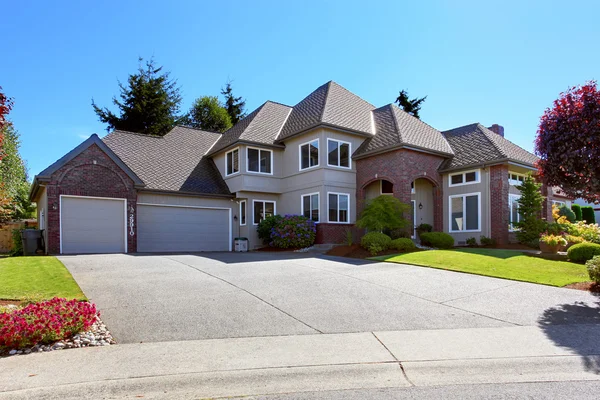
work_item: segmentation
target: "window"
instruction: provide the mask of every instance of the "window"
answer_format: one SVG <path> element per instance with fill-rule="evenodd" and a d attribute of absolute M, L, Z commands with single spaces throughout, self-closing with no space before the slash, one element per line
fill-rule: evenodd
<path fill-rule="evenodd" d="M 300 145 L 300 170 L 311 168 L 319 165 L 319 140 L 317 139 L 310 142 Z"/>
<path fill-rule="evenodd" d="M 566 205 L 566 202 L 562 201 L 552 200 L 552 205 L 556 205 L 558 207 L 565 205 Z"/>
<path fill-rule="evenodd" d="M 520 222 L 522 217 L 519 211 L 519 207 L 518 200 L 520 199 L 520 195 L 509 195 L 509 231 L 514 231 L 516 228 L 516 223 Z"/>
<path fill-rule="evenodd" d="M 449 186 L 457 186 L 471 184 L 480 183 L 480 170 L 474 170 L 472 171 L 468 171 L 456 174 L 450 175 L 450 179 Z"/>
<path fill-rule="evenodd" d="M 415 182 L 413 182 L 415 181 L 411 182 L 411 194 L 415 194 Z"/>
<path fill-rule="evenodd" d="M 239 172 L 239 149 L 235 149 L 231 151 L 226 153 L 226 176 L 234 174 Z"/>
<path fill-rule="evenodd" d="M 248 147 L 247 152 L 247 171 L 259 173 L 272 174 L 272 151 L 268 150 L 253 148 Z"/>
<path fill-rule="evenodd" d="M 254 200 L 253 203 L 253 224 L 258 225 L 260 221 L 268 217 L 275 215 L 276 209 L 276 203 L 272 201 Z"/>
<path fill-rule="evenodd" d="M 509 178 L 509 184 L 515 186 L 520 185 L 524 183 L 525 176 L 526 175 L 509 172 L 508 176 Z"/>
<path fill-rule="evenodd" d="M 349 194 L 333 193 L 328 193 L 328 222 L 349 223 Z"/>
<path fill-rule="evenodd" d="M 481 212 L 480 193 L 470 193 L 472 194 L 457 195 L 449 196 L 450 232 L 475 232 L 481 230 L 480 220 L 481 218 Z"/>
<path fill-rule="evenodd" d="M 242 226 L 246 225 L 246 201 L 244 200 L 240 202 L 240 225 L 242 225 Z"/>
<path fill-rule="evenodd" d="M 351 152 L 350 143 L 331 139 L 327 139 L 328 147 L 328 166 L 333 166 L 347 168 L 351 168 L 350 154 Z"/>
<path fill-rule="evenodd" d="M 307 218 L 315 222 L 319 222 L 319 194 L 317 193 L 313 193 L 301 196 L 302 200 L 302 215 Z"/>
<path fill-rule="evenodd" d="M 380 182 L 381 188 L 380 192 L 382 193 L 380 194 L 393 194 L 393 183 L 386 180 L 381 180 Z"/>

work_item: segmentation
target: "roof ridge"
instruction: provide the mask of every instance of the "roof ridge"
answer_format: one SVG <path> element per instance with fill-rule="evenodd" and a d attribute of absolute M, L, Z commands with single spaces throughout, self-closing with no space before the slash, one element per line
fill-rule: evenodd
<path fill-rule="evenodd" d="M 324 103 L 322 108 L 321 113 L 319 120 L 319 121 L 323 121 L 323 117 L 324 117 L 328 102 L 328 98 L 330 93 L 331 84 L 334 82 L 331 80 L 324 84 L 328 86 L 327 87 L 324 99 Z"/>
<path fill-rule="evenodd" d="M 501 135 L 499 135 L 488 128 L 480 124 L 478 125 L 482 126 L 485 131 L 486 135 L 496 135 L 500 138 L 506 141 L 512 145 L 515 146 L 524 151 L 535 156 L 535 154 L 524 148 L 515 143 Z"/>
<path fill-rule="evenodd" d="M 372 107 L 374 109 L 378 108 L 371 103 L 355 93 L 351 91 L 345 87 L 338 83 L 332 80 L 328 83 L 333 84 L 347 92 L 358 98 Z"/>
<path fill-rule="evenodd" d="M 394 112 L 393 105 L 392 103 L 387 104 L 389 105 L 383 106 L 389 108 L 392 115 L 392 120 L 394 124 L 395 131 L 398 136 L 399 142 L 403 144 L 403 138 L 400 132 L 399 125 L 397 119 L 396 113 Z"/>
<path fill-rule="evenodd" d="M 262 104 L 271 103 L 284 106 L 289 108 L 293 108 L 294 107 L 283 103 L 270 100 L 266 100 L 268 101 L 264 101 L 266 102 Z"/>
<path fill-rule="evenodd" d="M 268 101 L 266 101 L 258 107 L 255 111 L 257 112 L 249 122 L 245 129 L 242 131 L 238 140 L 244 135 L 244 133 L 248 131 L 252 125 L 256 120 L 258 116 L 263 110 Z"/>

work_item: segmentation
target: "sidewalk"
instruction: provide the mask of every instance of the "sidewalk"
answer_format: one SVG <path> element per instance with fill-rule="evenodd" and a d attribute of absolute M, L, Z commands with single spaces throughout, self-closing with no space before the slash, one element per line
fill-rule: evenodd
<path fill-rule="evenodd" d="M 483 383 L 600 380 L 600 325 L 568 325 L 552 327 L 551 336 L 536 327 L 518 327 L 310 335 L 131 344 L 76 350 L 67 350 L 0 359 L 0 398 L 34 398 L 39 399 L 101 397 L 125 397 L 162 398 L 239 396 L 310 391 Z M 572 338 L 558 346 L 556 338 Z"/>

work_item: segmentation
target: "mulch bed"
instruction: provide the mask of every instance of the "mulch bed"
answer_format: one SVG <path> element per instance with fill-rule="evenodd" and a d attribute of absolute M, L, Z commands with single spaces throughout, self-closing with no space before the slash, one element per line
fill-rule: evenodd
<path fill-rule="evenodd" d="M 5 306 L 12 305 L 19 306 L 21 303 L 21 301 L 17 300 L 0 300 L 0 306 Z"/>
<path fill-rule="evenodd" d="M 600 293 L 600 285 L 594 282 L 578 282 L 580 283 L 576 283 L 564 286 L 566 288 L 587 291 L 594 293 Z"/>
<path fill-rule="evenodd" d="M 354 258 L 361 259 L 365 259 L 373 256 L 371 253 L 357 244 L 350 246 L 344 245 L 335 247 L 330 250 L 325 254 L 329 255 L 334 256 Z M 378 256 L 387 255 L 398 254 L 398 250 L 389 250 L 382 252 L 378 253 Z"/>

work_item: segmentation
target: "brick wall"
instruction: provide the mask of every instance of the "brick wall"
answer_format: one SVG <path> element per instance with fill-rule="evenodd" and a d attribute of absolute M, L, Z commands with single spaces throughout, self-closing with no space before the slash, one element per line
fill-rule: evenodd
<path fill-rule="evenodd" d="M 347 241 L 347 230 L 350 229 L 353 235 L 353 239 L 354 243 L 358 243 L 360 238 L 363 234 L 361 229 L 357 228 L 352 224 L 340 224 L 318 223 L 317 228 L 315 244 L 345 244 Z"/>
<path fill-rule="evenodd" d="M 98 197 L 127 198 L 128 216 L 133 209 L 134 221 L 137 221 L 136 212 L 137 195 L 133 182 L 98 146 L 94 144 L 66 164 L 52 175 L 50 181 L 46 186 L 48 198 L 48 205 L 47 216 L 48 220 L 47 233 L 48 237 L 47 250 L 50 254 L 60 254 L 60 195 L 94 196 Z M 128 234 L 128 252 L 136 252 L 137 232 L 132 236 Z"/>
<path fill-rule="evenodd" d="M 508 165 L 498 165 L 490 167 L 490 187 L 491 237 L 496 240 L 498 244 L 505 244 L 509 243 L 509 218 L 508 197 L 509 193 L 508 170 Z"/>
<path fill-rule="evenodd" d="M 405 149 L 401 149 L 355 161 L 357 172 L 357 213 L 361 212 L 364 207 L 365 197 L 364 189 L 371 182 L 382 179 L 392 182 L 394 186 L 394 196 L 405 203 L 410 204 L 411 196 L 411 184 L 415 179 L 422 178 L 429 180 L 433 186 L 434 218 L 434 230 L 443 231 L 443 222 L 442 203 L 443 199 L 442 178 L 438 170 L 444 159 L 443 157 Z"/>

